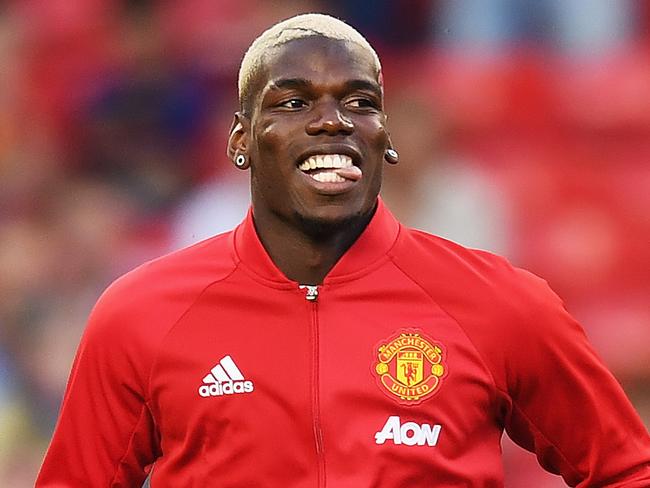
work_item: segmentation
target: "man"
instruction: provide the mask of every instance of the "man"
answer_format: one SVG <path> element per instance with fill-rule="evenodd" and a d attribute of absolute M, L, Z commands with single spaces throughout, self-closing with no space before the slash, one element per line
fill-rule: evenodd
<path fill-rule="evenodd" d="M 650 487 L 650 438 L 619 386 L 593 353 L 580 327 L 565 312 L 559 299 L 537 278 L 488 253 L 470 250 L 399 224 L 378 198 L 384 162 L 398 162 L 386 128 L 380 62 L 367 42 L 349 26 L 327 16 L 305 14 L 276 25 L 253 42 L 242 63 L 239 82 L 241 110 L 234 118 L 227 152 L 238 168 L 251 170 L 252 211 L 237 229 L 140 267 L 111 286 L 95 308 L 76 357 L 57 428 L 36 486 L 139 486 L 150 472 L 151 486 L 393 487 L 502 486 L 500 440 L 504 427 L 517 443 L 535 452 L 541 465 L 575 486 Z"/>

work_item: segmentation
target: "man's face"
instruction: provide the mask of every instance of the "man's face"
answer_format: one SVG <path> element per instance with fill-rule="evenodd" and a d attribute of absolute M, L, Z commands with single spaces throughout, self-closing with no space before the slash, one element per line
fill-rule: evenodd
<path fill-rule="evenodd" d="M 388 145 L 382 93 L 371 55 L 355 44 L 318 37 L 310 37 L 289 42 L 271 51 L 266 57 L 264 67 L 255 83 L 259 90 L 252 96 L 248 151 L 252 172 L 251 189 L 255 214 L 269 212 L 291 224 L 327 228 L 344 224 L 369 213 L 373 209 L 381 184 L 383 158 Z"/>

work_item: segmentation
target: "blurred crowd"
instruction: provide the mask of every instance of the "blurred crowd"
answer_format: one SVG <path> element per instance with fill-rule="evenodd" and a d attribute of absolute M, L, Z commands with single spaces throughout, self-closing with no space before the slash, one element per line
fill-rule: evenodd
<path fill-rule="evenodd" d="M 166 0 L 5 0 L 0 6 L 0 487 L 31 487 L 53 428 L 75 350 L 89 311 L 101 291 L 116 277 L 143 262 L 236 225 L 244 217 L 249 201 L 247 174 L 233 169 L 225 154 L 226 135 L 235 109 L 237 67 L 248 44 L 269 24 L 297 13 L 314 11 L 334 14 L 358 28 L 376 47 L 384 64 L 389 126 L 402 164 L 387 169 L 383 198 L 403 222 L 471 246 L 494 251 L 546 278 L 585 328 L 596 349 L 621 382 L 646 423 L 650 425 L 650 75 L 650 2 L 643 0 L 331 0 Z M 564 487 L 557 477 L 541 473 L 532 456 L 504 440 L 508 486 Z"/>

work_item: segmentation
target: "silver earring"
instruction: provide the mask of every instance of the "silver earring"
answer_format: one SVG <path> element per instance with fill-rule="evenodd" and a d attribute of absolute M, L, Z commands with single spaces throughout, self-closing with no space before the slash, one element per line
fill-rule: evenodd
<path fill-rule="evenodd" d="M 396 164 L 399 160 L 399 154 L 394 149 L 390 148 L 388 148 L 385 153 L 385 158 L 388 162 L 392 164 Z"/>
<path fill-rule="evenodd" d="M 243 154 L 239 154 L 235 159 L 235 165 L 240 168 L 244 167 L 246 163 L 246 158 Z"/>

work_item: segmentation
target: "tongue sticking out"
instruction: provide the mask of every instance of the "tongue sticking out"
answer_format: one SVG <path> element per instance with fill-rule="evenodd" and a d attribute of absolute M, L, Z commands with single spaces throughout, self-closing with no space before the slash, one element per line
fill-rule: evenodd
<path fill-rule="evenodd" d="M 338 168 L 333 170 L 337 175 L 345 179 L 352 181 L 356 181 L 360 180 L 362 176 L 362 172 L 360 168 L 356 166 L 352 166 L 350 167 L 342 168 Z"/>

